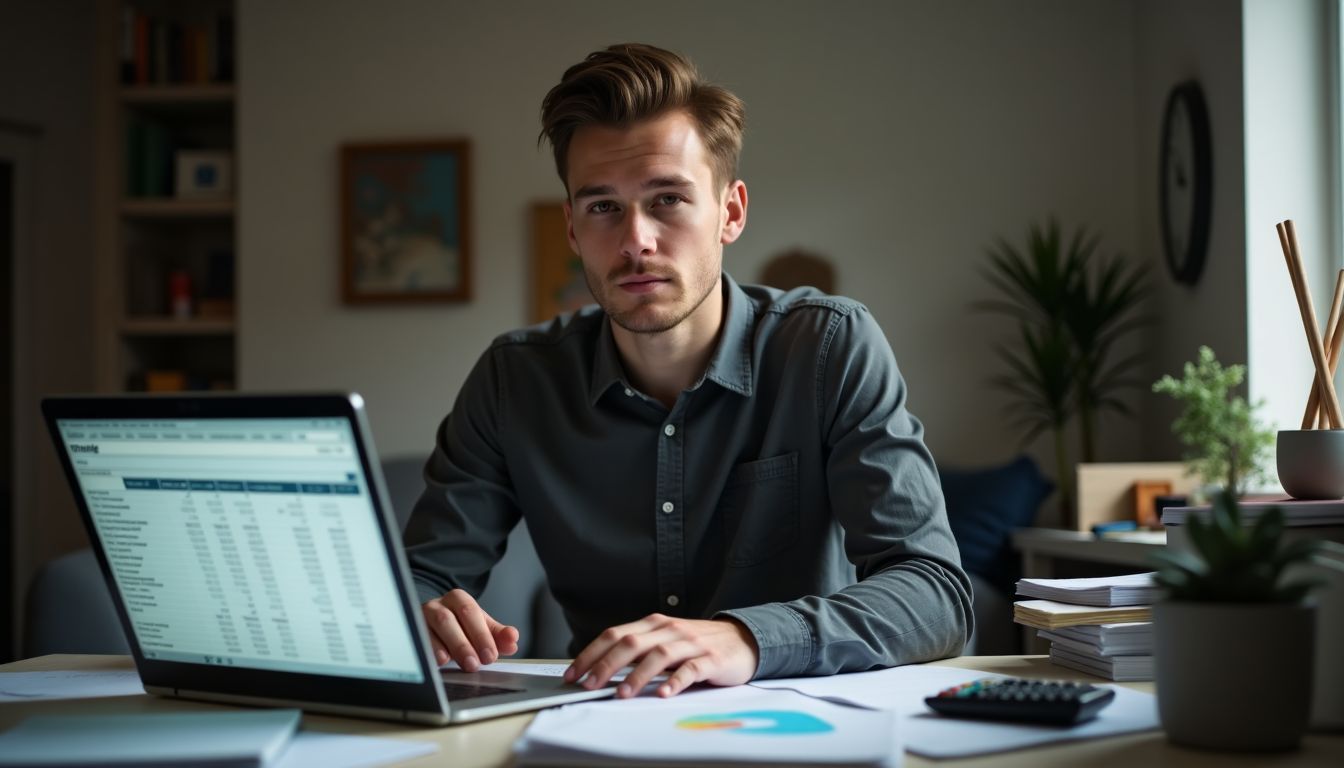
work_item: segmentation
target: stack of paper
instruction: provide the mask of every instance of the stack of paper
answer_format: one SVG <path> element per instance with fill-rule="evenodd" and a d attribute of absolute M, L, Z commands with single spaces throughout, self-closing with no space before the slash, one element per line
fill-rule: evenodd
<path fill-rule="evenodd" d="M 1051 641 L 1050 657 L 1053 663 L 1118 681 L 1153 680 L 1153 640 L 1150 622 L 1084 626 L 1039 631 L 1038 636 Z"/>
<path fill-rule="evenodd" d="M 1140 681 L 1152 680 L 1154 676 L 1153 655 L 1117 656 L 1079 652 L 1064 647 L 1057 643 L 1052 643 L 1050 653 L 1052 663 L 1119 682 Z"/>
<path fill-rule="evenodd" d="M 1153 647 L 1152 623 L 1148 622 L 1130 622 L 1113 624 L 1085 625 L 1038 631 L 1038 636 L 1070 646 L 1083 646 L 1091 652 L 1109 655 L 1151 655 Z"/>
<path fill-rule="evenodd" d="M 1021 579 L 1016 590 L 1021 595 L 1056 598 L 1024 601 L 1015 604 L 1015 622 L 1039 629 L 1038 636 L 1051 641 L 1050 658 L 1055 664 L 1117 681 L 1151 680 L 1154 676 L 1150 604 L 1159 594 L 1151 572 L 1117 577 L 1080 579 Z"/>
<path fill-rule="evenodd" d="M 1031 600 L 1014 603 L 1014 620 L 1018 623 L 1041 629 L 1051 629 L 1079 625 L 1148 621 L 1152 618 L 1150 606 L 1093 607 L 1046 600 Z"/>
<path fill-rule="evenodd" d="M 1302 501 L 1285 498 L 1276 500 L 1253 501 L 1242 501 L 1238 504 L 1244 524 L 1250 525 L 1271 508 L 1278 507 L 1283 511 L 1286 527 L 1331 526 L 1344 525 L 1344 500 L 1310 500 Z M 1196 506 L 1192 507 L 1168 507 L 1163 510 L 1161 521 L 1164 526 L 1177 526 L 1185 524 L 1186 517 L 1195 515 L 1207 520 L 1211 513 L 1211 506 Z"/>
<path fill-rule="evenodd" d="M 1016 591 L 1019 596 L 1038 598 L 1080 605 L 1107 607 L 1122 606 L 1149 605 L 1156 599 L 1159 589 L 1154 580 L 1154 573 L 1141 573 L 1117 577 L 1069 579 L 1022 579 L 1018 581 Z"/>

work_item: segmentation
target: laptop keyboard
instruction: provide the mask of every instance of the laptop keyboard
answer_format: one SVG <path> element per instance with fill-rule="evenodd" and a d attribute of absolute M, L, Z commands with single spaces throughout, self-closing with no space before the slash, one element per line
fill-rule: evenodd
<path fill-rule="evenodd" d="M 451 701 L 510 693 L 519 692 L 521 689 L 466 683 L 460 683 L 443 681 L 443 685 L 447 698 Z"/>

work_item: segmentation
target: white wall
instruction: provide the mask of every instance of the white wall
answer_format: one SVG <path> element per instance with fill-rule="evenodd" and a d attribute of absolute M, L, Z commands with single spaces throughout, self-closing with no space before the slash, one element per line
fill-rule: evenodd
<path fill-rule="evenodd" d="M 997 370 L 990 345 L 1000 321 L 968 311 L 968 303 L 989 293 L 977 272 L 986 245 L 998 234 L 1020 241 L 1028 223 L 1052 214 L 1100 232 L 1107 250 L 1135 253 L 1137 185 L 1153 174 L 1148 163 L 1135 165 L 1135 6 L 1123 1 L 884 3 L 722 2 L 622 3 L 264 2 L 240 0 L 240 296 L 242 385 L 249 389 L 356 388 L 367 396 L 382 453 L 423 452 L 469 367 L 493 335 L 526 322 L 529 203 L 563 195 L 546 150 L 535 150 L 540 99 L 569 63 L 610 42 L 641 40 L 684 51 L 709 77 L 734 89 L 747 103 L 749 127 L 742 165 L 753 203 L 747 233 L 726 255 L 727 270 L 748 281 L 777 249 L 799 244 L 830 254 L 839 266 L 839 290 L 866 302 L 886 329 L 910 383 L 912 409 L 925 420 L 934 453 L 949 463 L 984 463 L 1010 457 L 1018 441 L 986 379 Z M 473 141 L 474 302 L 426 308 L 345 308 L 338 301 L 337 147 L 344 141 L 463 136 Z M 1102 458 L 1138 458 L 1138 425 L 1108 422 Z"/>
<path fill-rule="evenodd" d="M 1266 401 L 1265 417 L 1275 428 L 1299 429 L 1315 369 L 1274 224 L 1288 218 L 1294 221 L 1320 327 L 1325 325 L 1341 260 L 1335 227 L 1338 222 L 1335 157 L 1332 145 L 1333 114 L 1337 114 L 1329 46 L 1330 14 L 1325 0 L 1296 0 L 1289 2 L 1245 0 L 1246 142 L 1245 146 L 1248 340 L 1250 396 Z"/>
<path fill-rule="evenodd" d="M 1149 257 L 1155 286 L 1153 314 L 1158 321 L 1148 329 L 1147 346 L 1151 353 L 1142 377 L 1150 383 L 1166 373 L 1179 375 L 1184 362 L 1195 358 L 1199 345 L 1209 345 L 1225 364 L 1247 362 L 1247 294 L 1243 107 L 1242 18 L 1241 4 L 1224 0 L 1144 0 L 1138 4 L 1136 39 L 1137 226 L 1139 251 Z M 1206 265 L 1196 286 L 1186 286 L 1171 279 L 1165 263 L 1160 224 L 1159 195 L 1160 130 L 1169 91 L 1175 84 L 1194 78 L 1202 85 L 1209 112 L 1213 152 L 1213 205 Z M 1168 428 L 1178 411 L 1174 401 L 1149 394 L 1144 398 L 1144 453 L 1148 459 L 1178 459 L 1181 449 Z"/>

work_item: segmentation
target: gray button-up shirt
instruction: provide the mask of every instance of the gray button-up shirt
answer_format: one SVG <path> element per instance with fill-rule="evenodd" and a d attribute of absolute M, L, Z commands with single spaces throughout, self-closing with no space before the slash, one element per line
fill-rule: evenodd
<path fill-rule="evenodd" d="M 574 631 L 574 653 L 608 627 L 655 613 L 694 618 L 731 616 L 749 628 L 760 650 L 757 678 L 829 674 L 939 658 L 959 653 L 972 628 L 970 588 L 949 528 L 936 469 L 922 438 L 922 424 L 905 409 L 906 389 L 888 343 L 864 305 L 804 288 L 788 292 L 738 284 L 724 274 L 725 317 L 716 350 L 702 379 L 680 395 L 671 409 L 637 391 L 626 379 L 606 314 L 594 307 L 497 338 L 469 374 L 451 414 L 442 422 L 426 472 L 428 485 L 405 531 L 409 558 L 422 602 L 457 587 L 479 596 L 514 524 L 525 517 L 552 590 Z"/>

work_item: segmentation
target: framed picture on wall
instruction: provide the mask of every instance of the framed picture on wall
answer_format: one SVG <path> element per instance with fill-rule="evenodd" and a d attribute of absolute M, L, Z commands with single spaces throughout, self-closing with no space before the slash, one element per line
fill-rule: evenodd
<path fill-rule="evenodd" d="M 346 144 L 341 147 L 341 235 L 343 256 L 342 287 L 344 302 L 353 304 L 399 302 L 462 302 L 471 299 L 471 256 L 469 230 L 469 146 L 466 140 Z"/>
<path fill-rule="evenodd" d="M 580 258 L 573 252 L 568 243 L 567 228 L 562 202 L 534 203 L 532 210 L 533 245 L 531 323 L 543 322 L 561 313 L 571 311 L 594 302 L 585 279 Z"/>

